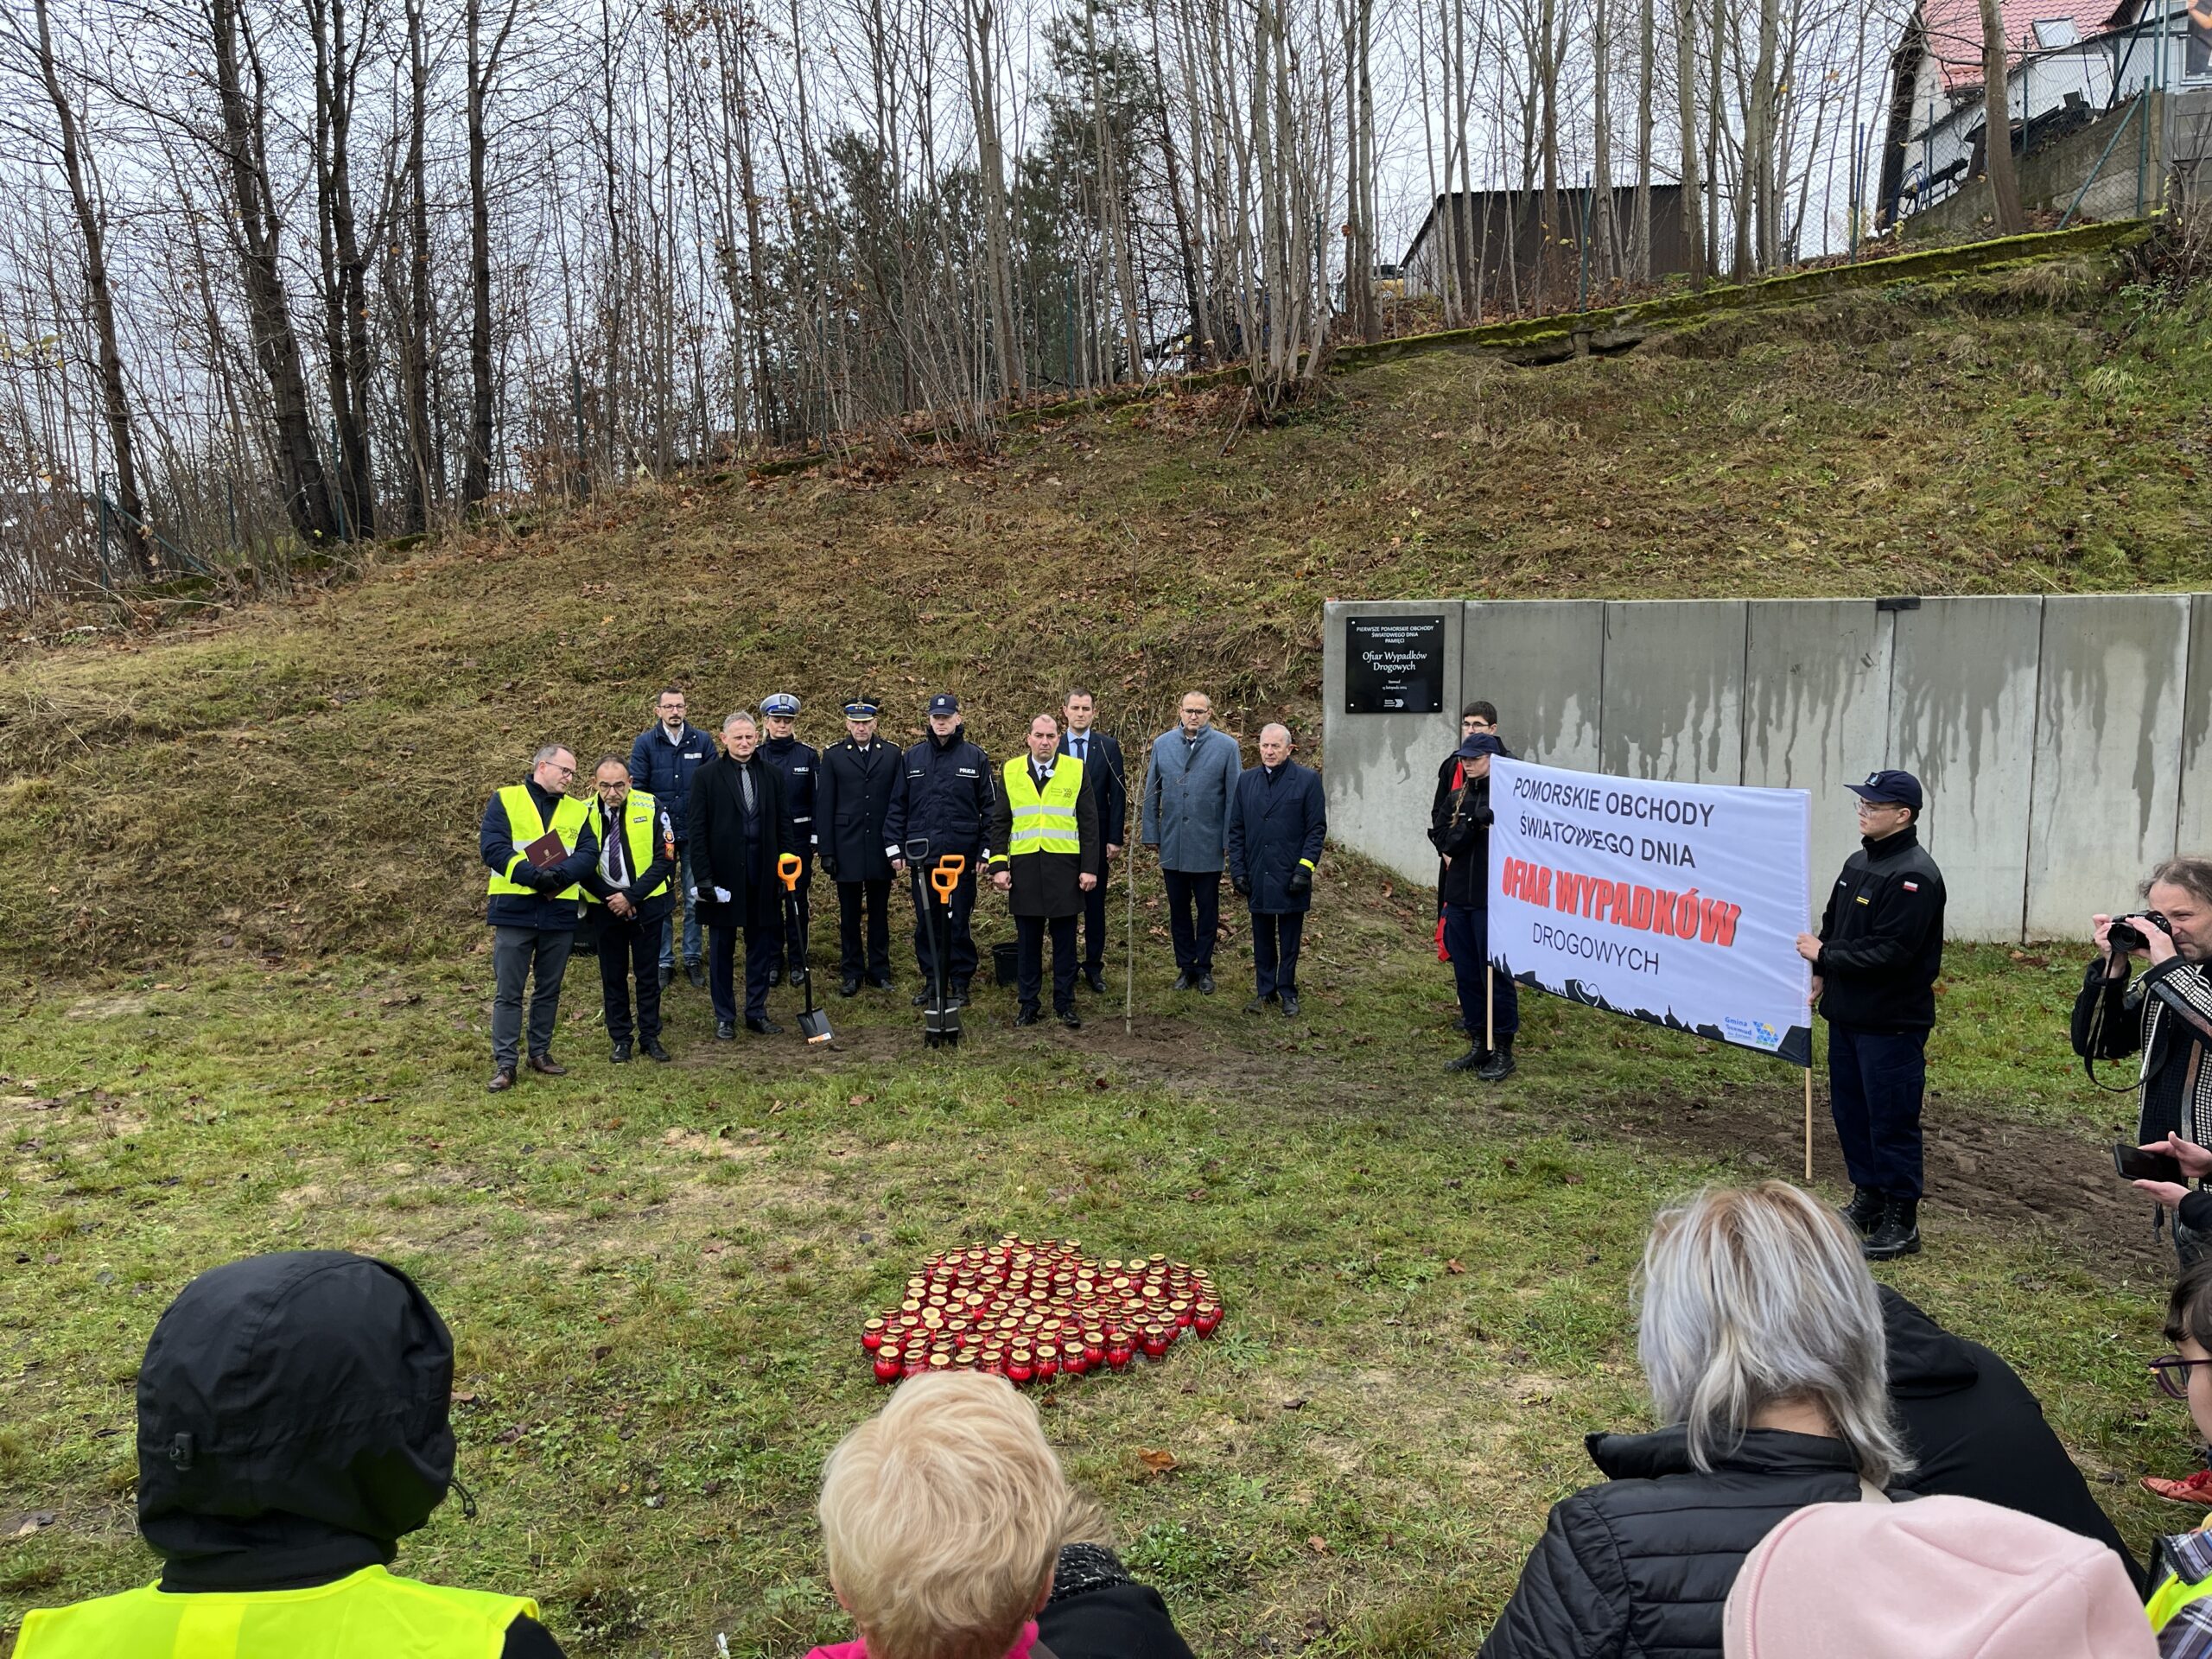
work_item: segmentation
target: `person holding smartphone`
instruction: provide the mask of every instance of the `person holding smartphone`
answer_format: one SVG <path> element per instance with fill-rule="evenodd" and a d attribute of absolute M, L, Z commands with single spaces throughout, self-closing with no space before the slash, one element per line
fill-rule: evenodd
<path fill-rule="evenodd" d="M 2138 1141 L 2149 1152 L 2212 1145 L 2212 982 L 2202 965 L 2212 954 L 2212 858 L 2183 855 L 2158 864 L 2142 887 L 2147 910 L 2120 918 L 2100 912 L 2091 918 L 2097 958 L 2089 964 L 2072 1014 L 2073 1050 L 2088 1062 L 2139 1054 Z M 2174 1245 L 2184 1268 L 2212 1250 L 2212 1194 L 2183 1210 L 2186 1188 L 2177 1181 L 2138 1180 L 2172 1220 Z M 2197 1167 L 2177 1151 L 2183 1176 L 2201 1180 L 2212 1173 L 2212 1159 Z M 2133 962 L 2140 960 L 2146 969 L 2131 982 Z"/>

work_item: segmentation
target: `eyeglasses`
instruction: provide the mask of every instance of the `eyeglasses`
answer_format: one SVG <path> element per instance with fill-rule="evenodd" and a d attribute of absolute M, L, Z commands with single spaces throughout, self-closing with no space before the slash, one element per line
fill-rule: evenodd
<path fill-rule="evenodd" d="M 560 766 L 556 765 L 552 768 L 559 777 L 569 779 L 573 779 L 575 775 L 575 769 L 572 766 Z"/>
<path fill-rule="evenodd" d="M 2149 1366 L 2158 1389 L 2171 1398 L 2183 1401 L 2187 1400 L 2190 1370 L 2193 1367 L 2212 1364 L 2212 1359 L 2189 1359 L 2177 1355 L 2168 1355 L 2149 1361 Z"/>

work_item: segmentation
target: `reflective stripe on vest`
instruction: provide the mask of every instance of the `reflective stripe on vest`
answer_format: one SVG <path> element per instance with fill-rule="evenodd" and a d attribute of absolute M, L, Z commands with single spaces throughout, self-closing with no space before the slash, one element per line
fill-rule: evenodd
<path fill-rule="evenodd" d="M 631 874 L 633 880 L 648 868 L 657 856 L 654 846 L 658 813 L 654 796 L 633 788 L 626 800 L 623 826 L 630 859 Z M 631 894 L 633 902 L 648 901 L 670 891 L 665 879 L 643 896 Z M 602 903 L 587 890 L 583 895 L 588 903 Z"/>
<path fill-rule="evenodd" d="M 2153 1630 L 2159 1630 L 2185 1606 L 2212 1595 L 2212 1576 L 2192 1582 L 2171 1573 L 2148 1602 L 2146 1610 Z"/>
<path fill-rule="evenodd" d="M 544 834 L 546 828 L 526 785 L 510 785 L 498 792 L 508 821 L 511 842 L 515 850 L 505 872 L 493 873 L 486 889 L 491 895 L 512 894 L 537 897 L 550 896 L 558 901 L 583 897 L 581 887 L 574 885 L 549 896 L 510 879 L 517 865 L 528 862 L 521 849 Z M 587 802 L 563 797 L 555 806 L 552 826 L 569 852 L 575 849 L 587 824 L 588 807 Z"/>
<path fill-rule="evenodd" d="M 1039 852 L 1081 854 L 1077 805 L 1082 788 L 1083 763 L 1071 756 L 1061 756 L 1041 792 L 1032 782 L 1029 758 L 1023 756 L 1007 762 L 1002 774 L 1011 812 L 1011 832 L 1006 853 L 1009 857 Z"/>
<path fill-rule="evenodd" d="M 16 1659 L 501 1659 L 507 1629 L 518 1617 L 537 1618 L 532 1599 L 430 1585 L 392 1575 L 378 1565 L 311 1589 L 272 1592 L 168 1593 L 154 1586 L 27 1616 L 16 1649 Z"/>

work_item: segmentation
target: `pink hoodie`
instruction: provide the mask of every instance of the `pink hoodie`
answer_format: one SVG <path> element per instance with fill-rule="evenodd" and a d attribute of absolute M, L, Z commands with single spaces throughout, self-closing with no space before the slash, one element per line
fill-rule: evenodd
<path fill-rule="evenodd" d="M 869 1659 L 864 1640 L 855 1641 L 818 1647 L 811 1650 L 806 1659 Z M 1025 1623 L 1006 1659 L 1028 1659 L 1039 1634 L 1038 1627 L 1033 1620 Z"/>

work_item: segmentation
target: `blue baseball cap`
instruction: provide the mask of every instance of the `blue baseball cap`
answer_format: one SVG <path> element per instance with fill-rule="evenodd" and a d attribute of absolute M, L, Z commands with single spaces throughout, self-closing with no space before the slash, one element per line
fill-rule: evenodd
<path fill-rule="evenodd" d="M 1471 760 L 1484 755 L 1498 756 L 1505 754 L 1506 751 L 1502 741 L 1492 733 L 1477 733 L 1466 736 L 1455 753 L 1456 757 L 1464 760 Z"/>
<path fill-rule="evenodd" d="M 950 693 L 939 693 L 931 698 L 927 706 L 927 713 L 931 715 L 957 714 L 960 710 L 960 704 L 957 696 Z"/>
<path fill-rule="evenodd" d="M 1922 785 L 1913 774 L 1901 770 L 1878 770 L 1869 774 L 1864 784 L 1846 785 L 1847 789 L 1868 804 L 1903 805 L 1918 812 L 1923 808 L 1923 793 Z"/>
<path fill-rule="evenodd" d="M 847 719 L 855 721 L 871 720 L 877 717 L 880 707 L 874 699 L 862 698 L 849 702 L 843 705 L 843 714 Z"/>
<path fill-rule="evenodd" d="M 767 716 L 795 717 L 800 713 L 801 703 L 794 695 L 785 692 L 776 692 L 765 698 L 760 706 L 761 714 Z"/>

